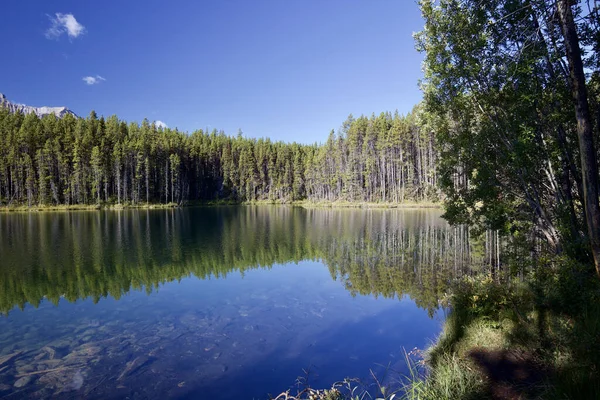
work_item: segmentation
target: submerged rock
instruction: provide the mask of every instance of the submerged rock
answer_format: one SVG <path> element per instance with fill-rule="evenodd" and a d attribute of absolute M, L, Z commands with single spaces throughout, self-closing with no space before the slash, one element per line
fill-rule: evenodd
<path fill-rule="evenodd" d="M 203 319 L 194 313 L 187 313 L 179 318 L 179 322 L 183 325 L 187 327 L 196 327 L 203 326 L 207 323 Z"/>
<path fill-rule="evenodd" d="M 154 343 L 155 343 L 162 339 L 161 338 L 156 336 L 150 336 L 139 340 L 138 343 L 138 345 L 143 346 L 147 346 Z"/>
<path fill-rule="evenodd" d="M 64 366 L 72 366 L 85 365 L 96 362 L 99 360 L 100 353 L 104 350 L 102 347 L 95 345 L 88 344 L 84 344 L 67 355 L 63 358 Z"/>
<path fill-rule="evenodd" d="M 52 359 L 50 360 L 43 360 L 38 362 L 37 365 L 38 370 L 48 369 L 51 368 L 55 368 L 60 365 L 63 361 L 59 359 Z"/>
<path fill-rule="evenodd" d="M 73 377 L 71 382 L 65 389 L 69 391 L 74 391 L 78 390 L 83 386 L 84 380 L 81 370 L 77 370 Z"/>
<path fill-rule="evenodd" d="M 34 357 L 34 360 L 38 361 L 44 358 L 47 358 L 48 360 L 52 360 L 56 358 L 56 350 L 53 348 L 49 346 L 44 346 L 46 347 L 43 347 L 38 355 Z"/>
<path fill-rule="evenodd" d="M 0 366 L 1 366 L 7 363 L 13 359 L 14 358 L 18 356 L 23 352 L 21 351 L 17 351 L 10 354 L 0 357 Z"/>
<path fill-rule="evenodd" d="M 51 347 L 55 349 L 61 349 L 70 348 L 72 344 L 72 341 L 68 339 L 58 339 L 49 343 L 46 347 Z"/>
<path fill-rule="evenodd" d="M 20 388 L 25 386 L 31 382 L 33 378 L 32 376 L 24 376 L 19 379 L 14 383 L 14 387 L 16 388 Z"/>
<path fill-rule="evenodd" d="M 155 356 L 164 349 L 163 346 L 159 346 L 154 348 L 153 348 L 146 354 L 151 357 Z"/>
<path fill-rule="evenodd" d="M 238 312 L 240 316 L 245 317 L 249 315 L 249 311 L 248 307 L 244 306 L 243 306 L 239 308 Z"/>
<path fill-rule="evenodd" d="M 76 351 L 82 355 L 83 355 L 91 357 L 96 355 L 101 352 L 103 350 L 101 346 L 89 344 L 84 344 Z"/>
<path fill-rule="evenodd" d="M 142 367 L 154 361 L 154 358 L 147 356 L 138 356 L 133 360 L 127 363 L 126 366 L 119 376 L 117 380 L 120 381 L 138 370 Z"/>
<path fill-rule="evenodd" d="M 100 322 L 96 319 L 92 319 L 94 320 L 89 321 L 88 326 L 91 327 L 98 327 L 100 326 Z"/>
<path fill-rule="evenodd" d="M 214 344 L 210 344 L 208 345 L 204 348 L 205 352 L 206 350 L 207 352 L 212 350 L 216 348 L 216 345 Z"/>
<path fill-rule="evenodd" d="M 16 370 L 19 375 L 26 374 L 37 370 L 33 365 L 29 364 L 26 364 L 22 365 L 16 366 Z"/>
<path fill-rule="evenodd" d="M 158 328 L 156 334 L 160 336 L 167 336 L 171 334 L 175 329 L 175 326 L 172 324 L 168 325 L 163 325 Z"/>
<path fill-rule="evenodd" d="M 79 389 L 83 383 L 83 376 L 80 369 L 75 370 L 72 368 L 64 367 L 66 368 L 59 368 L 49 371 L 39 378 L 38 382 L 45 385 L 50 388 L 57 389 L 57 393 Z"/>

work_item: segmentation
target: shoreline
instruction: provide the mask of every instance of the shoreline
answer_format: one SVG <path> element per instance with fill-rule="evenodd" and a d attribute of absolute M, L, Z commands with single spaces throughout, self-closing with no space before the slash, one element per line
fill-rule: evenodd
<path fill-rule="evenodd" d="M 113 210 L 142 209 L 156 209 L 177 208 L 182 206 L 172 203 L 166 204 L 149 204 L 127 205 L 109 204 L 111 205 L 37 205 L 29 207 L 30 206 L 0 206 L 0 213 L 29 212 L 37 213 L 38 212 L 48 212 L 71 211 L 90 211 Z"/>
<path fill-rule="evenodd" d="M 421 201 L 423 202 L 408 201 L 396 203 L 390 202 L 381 203 L 373 202 L 350 202 L 346 201 L 322 202 L 301 201 L 294 204 L 306 208 L 353 208 L 376 209 L 393 209 L 397 208 L 406 209 L 440 209 L 444 206 L 442 202 Z"/>
<path fill-rule="evenodd" d="M 381 203 L 361 202 L 339 201 L 321 201 L 317 202 L 305 200 L 287 202 L 283 201 L 263 200 L 242 202 L 238 202 L 229 200 L 216 200 L 218 201 L 194 202 L 183 204 L 170 203 L 164 204 L 112 204 L 76 205 L 68 205 L 0 206 L 0 213 L 31 212 L 31 213 L 44 212 L 75 211 L 125 210 L 134 209 L 160 209 L 190 207 L 215 206 L 250 206 L 269 205 L 302 207 L 308 209 L 323 208 L 386 209 L 442 209 L 444 203 L 427 201 L 419 202 L 410 201 L 399 203 Z"/>

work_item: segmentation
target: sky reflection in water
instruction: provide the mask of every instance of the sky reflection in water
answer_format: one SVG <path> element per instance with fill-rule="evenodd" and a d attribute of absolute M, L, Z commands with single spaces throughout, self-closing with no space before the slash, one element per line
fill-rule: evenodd
<path fill-rule="evenodd" d="M 0 318 L 0 395 L 9 398 L 45 397 L 72 398 L 265 398 L 291 387 L 306 368 L 312 386 L 325 387 L 349 375 L 364 378 L 381 363 L 405 373 L 404 349 L 423 348 L 439 333 L 442 316 L 436 305 L 451 276 L 465 272 L 473 256 L 466 253 L 461 232 L 446 225 L 437 211 L 409 210 L 308 210 L 284 207 L 219 207 L 173 210 L 0 215 L 0 306 L 7 315 Z"/>

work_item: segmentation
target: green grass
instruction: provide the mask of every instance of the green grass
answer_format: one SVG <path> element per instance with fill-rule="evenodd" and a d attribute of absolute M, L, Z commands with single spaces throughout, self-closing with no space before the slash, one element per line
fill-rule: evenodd
<path fill-rule="evenodd" d="M 306 200 L 298 201 L 276 200 L 258 200 L 241 202 L 229 199 L 217 200 L 197 202 L 191 202 L 184 204 L 169 203 L 165 204 L 151 204 L 141 203 L 137 204 L 125 203 L 121 204 L 107 203 L 95 204 L 87 205 L 83 204 L 65 205 L 47 205 L 39 204 L 30 206 L 24 205 L 20 205 L 0 206 L 0 212 L 31 212 L 54 211 L 98 210 L 109 209 L 113 210 L 128 209 L 150 209 L 173 208 L 183 206 L 215 206 L 238 205 L 286 205 L 299 206 L 307 208 L 355 208 L 382 209 L 399 208 L 416 209 L 441 208 L 443 204 L 426 201 L 420 202 L 407 201 L 400 203 L 392 203 L 388 202 L 382 203 L 337 201 L 332 202 L 324 201 L 315 202 Z"/>
<path fill-rule="evenodd" d="M 293 204 L 308 208 L 370 208 L 368 209 L 377 208 L 387 209 L 390 208 L 405 208 L 409 209 L 414 208 L 414 209 L 439 208 L 443 207 L 441 202 L 421 201 L 417 202 L 413 201 L 395 202 L 362 202 L 340 201 L 300 201 Z"/>
<path fill-rule="evenodd" d="M 600 399 L 600 283 L 590 271 L 569 263 L 559 264 L 535 272 L 524 282 L 495 282 L 488 276 L 480 278 L 467 278 L 456 287 L 448 302 L 452 308 L 439 339 L 426 351 L 427 373 L 416 373 L 413 365 L 405 387 L 405 399 L 466 399 L 487 398 L 500 386 L 526 398 L 553 399 Z M 497 372 L 505 375 L 508 371 L 499 371 L 500 364 L 478 364 L 473 354 L 483 354 L 492 358 L 496 355 L 509 355 L 516 366 L 531 374 L 534 378 L 521 381 L 497 379 Z"/>
<path fill-rule="evenodd" d="M 298 206 L 306 208 L 370 208 L 368 209 L 377 208 L 385 209 L 396 208 L 442 208 L 442 202 L 420 201 L 405 201 L 400 203 L 392 202 L 379 202 L 347 201 L 343 200 L 329 201 L 294 200 L 278 199 L 272 200 L 268 199 L 248 201 L 239 202 L 234 200 L 225 199 L 223 200 L 217 200 L 202 202 L 194 202 L 189 205 L 289 205 Z"/>
<path fill-rule="evenodd" d="M 178 207 L 178 205 L 174 203 L 160 204 L 148 204 L 144 203 L 136 204 L 118 204 L 102 203 L 104 204 L 84 205 L 79 204 L 73 205 L 36 205 L 28 206 L 24 205 L 6 206 L 0 206 L 0 212 L 8 213 L 15 212 L 33 212 L 56 211 L 72 211 L 95 210 L 103 210 L 108 209 L 112 210 L 133 209 L 150 209 L 173 208 Z"/>
<path fill-rule="evenodd" d="M 446 319 L 442 333 L 431 347 L 424 352 L 423 360 L 415 362 L 407 354 L 408 376 L 398 375 L 386 380 L 396 384 L 386 389 L 375 376 L 377 395 L 372 395 L 373 384 L 366 388 L 358 380 L 349 379 L 334 385 L 336 400 L 382 399 L 387 400 L 418 400 L 507 398 L 548 399 L 600 399 L 600 282 L 590 268 L 560 260 L 551 265 L 542 266 L 523 281 L 507 279 L 501 282 L 490 276 L 468 277 L 456 284 L 445 305 L 451 309 Z M 292 399 L 329 399 L 330 392 L 314 391 L 299 391 L 296 397 L 278 397 Z"/>
<path fill-rule="evenodd" d="M 402 389 L 403 394 L 401 398 L 408 400 L 416 399 L 429 400 L 427 399 L 436 400 L 472 399 L 485 398 L 486 391 L 485 383 L 481 375 L 472 364 L 455 354 L 444 354 L 439 358 L 436 368 L 430 369 L 426 374 L 415 364 L 408 360 L 410 374 Z"/>

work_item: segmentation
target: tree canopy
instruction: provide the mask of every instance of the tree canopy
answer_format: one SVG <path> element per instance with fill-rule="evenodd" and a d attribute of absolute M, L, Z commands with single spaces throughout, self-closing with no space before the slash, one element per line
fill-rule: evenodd
<path fill-rule="evenodd" d="M 598 169 L 597 165 L 599 122 L 598 52 L 600 41 L 598 10 L 581 1 L 511 0 L 421 0 L 420 4 L 425 22 L 425 28 L 416 35 L 418 49 L 425 53 L 424 117 L 437 136 L 441 152 L 439 167 L 440 182 L 447 197 L 447 217 L 453 222 L 464 222 L 509 233 L 515 238 L 540 238 L 551 252 L 564 253 L 582 261 L 593 255 L 598 269 L 600 234 L 598 199 Z"/>
<path fill-rule="evenodd" d="M 175 129 L 159 127 L 144 120 L 141 124 L 127 123 L 114 116 L 104 119 L 92 111 L 88 117 L 79 119 L 70 115 L 60 119 L 50 114 L 40 119 L 34 114 L 11 113 L 6 109 L 0 109 L 0 205 L 112 204 L 177 203 L 225 199 L 235 201 L 273 200 L 285 202 L 303 200 L 398 202 L 409 200 L 435 199 L 437 195 L 436 151 L 433 133 L 419 129 L 417 110 L 406 116 L 388 113 L 356 118 L 349 116 L 337 134 L 332 131 L 325 143 L 309 145 L 248 138 L 240 134 L 234 137 L 218 131 L 206 132 L 199 130 L 188 135 Z"/>

